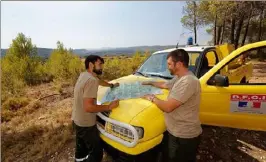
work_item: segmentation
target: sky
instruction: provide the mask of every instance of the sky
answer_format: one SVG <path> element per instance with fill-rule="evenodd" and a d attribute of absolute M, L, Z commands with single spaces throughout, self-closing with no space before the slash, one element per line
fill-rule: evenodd
<path fill-rule="evenodd" d="M 188 37 L 193 35 L 190 31 L 183 27 L 181 22 L 183 7 L 186 1 L 148 1 L 144 2 L 120 1 L 102 1 L 98 2 L 94 1 L 60 1 L 56 2 L 48 1 L 39 1 L 35 2 L 29 1 L 13 1 L 9 2 L 5 1 L 1 3 L 1 48 L 8 48 L 17 34 L 21 32 L 31 39 L 33 43 L 38 47 L 47 48 L 56 48 L 56 42 L 61 41 L 68 48 L 76 49 L 80 48 L 89 49 L 93 49 L 107 47 L 125 47 L 149 45 L 175 45 L 179 40 L 180 44 L 185 44 Z M 212 37 L 206 33 L 204 27 L 198 30 L 198 44 L 206 44 Z M 182 36 L 180 36 L 181 33 L 186 33 Z"/>

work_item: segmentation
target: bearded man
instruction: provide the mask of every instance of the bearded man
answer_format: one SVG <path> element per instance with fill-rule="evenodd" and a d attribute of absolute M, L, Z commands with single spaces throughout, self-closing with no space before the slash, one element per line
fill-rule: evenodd
<path fill-rule="evenodd" d="M 75 127 L 76 138 L 75 161 L 79 162 L 83 161 L 90 162 L 101 162 L 103 155 L 103 148 L 100 140 L 99 133 L 96 126 L 96 116 L 97 112 L 109 111 L 119 106 L 119 101 L 117 100 L 112 102 L 108 105 L 97 105 L 97 93 L 99 85 L 111 87 L 111 88 L 119 86 L 119 83 L 111 84 L 99 79 L 99 75 L 101 75 L 103 67 L 104 61 L 100 56 L 94 55 L 89 55 L 85 61 L 85 65 L 86 71 L 81 73 L 75 85 L 74 90 L 74 101 L 71 120 L 72 118 L 74 129 Z"/>

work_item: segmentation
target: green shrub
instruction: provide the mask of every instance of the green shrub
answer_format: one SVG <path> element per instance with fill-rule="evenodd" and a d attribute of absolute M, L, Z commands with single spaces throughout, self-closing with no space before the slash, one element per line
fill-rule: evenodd
<path fill-rule="evenodd" d="M 111 58 L 107 58 L 105 59 L 104 70 L 103 79 L 110 80 L 117 79 L 117 78 L 132 74 L 134 71 L 138 69 L 138 68 L 144 61 L 147 57 L 149 55 L 145 55 L 143 56 L 138 52 L 136 52 L 135 55 L 134 54 L 132 58 L 124 58 L 123 60 L 118 57 Z"/>
<path fill-rule="evenodd" d="M 58 42 L 57 45 L 57 49 L 54 50 L 49 58 L 46 66 L 48 70 L 49 75 L 51 75 L 54 80 L 65 81 L 69 81 L 72 83 L 74 83 L 78 77 L 83 68 L 81 59 L 77 56 L 73 54 L 71 50 L 69 50 L 65 49 L 62 43 Z"/>
<path fill-rule="evenodd" d="M 2 89 L 1 97 L 1 101 L 5 100 L 10 96 L 19 96 L 23 95 L 24 89 L 26 85 L 35 85 L 41 83 L 45 80 L 47 80 L 47 75 L 44 69 L 41 58 L 37 56 L 37 50 L 36 46 L 32 44 L 31 39 L 27 37 L 21 33 L 20 32 L 16 38 L 13 41 L 4 58 L 1 59 L 1 84 L 2 82 L 1 91 Z"/>
<path fill-rule="evenodd" d="M 10 58 L 12 56 L 6 56 L 5 58 L 1 59 L 1 100 L 2 102 L 6 100 L 8 97 L 13 96 L 18 96 L 23 94 L 24 90 L 24 88 L 26 84 L 24 80 L 23 73 L 23 69 L 25 69 L 25 62 L 24 62 L 16 57 L 13 57 L 12 61 Z"/>

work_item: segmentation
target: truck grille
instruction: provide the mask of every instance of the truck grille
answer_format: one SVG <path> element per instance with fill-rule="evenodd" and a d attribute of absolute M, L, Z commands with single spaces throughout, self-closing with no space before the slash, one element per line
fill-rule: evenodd
<path fill-rule="evenodd" d="M 114 124 L 107 122 L 107 124 L 105 126 L 105 131 L 110 134 L 112 134 L 117 137 L 129 142 L 132 142 L 134 138 L 133 135 L 132 131 L 128 129 Z"/>

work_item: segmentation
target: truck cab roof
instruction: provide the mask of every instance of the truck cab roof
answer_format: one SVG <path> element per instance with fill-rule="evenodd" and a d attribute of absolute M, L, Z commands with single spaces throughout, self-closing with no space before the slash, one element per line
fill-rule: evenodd
<path fill-rule="evenodd" d="M 155 54 L 166 53 L 171 52 L 177 49 L 183 49 L 188 52 L 203 52 L 203 50 L 210 47 L 215 47 L 213 46 L 184 46 L 186 47 L 182 47 L 167 49 L 159 51 L 152 53 Z"/>

